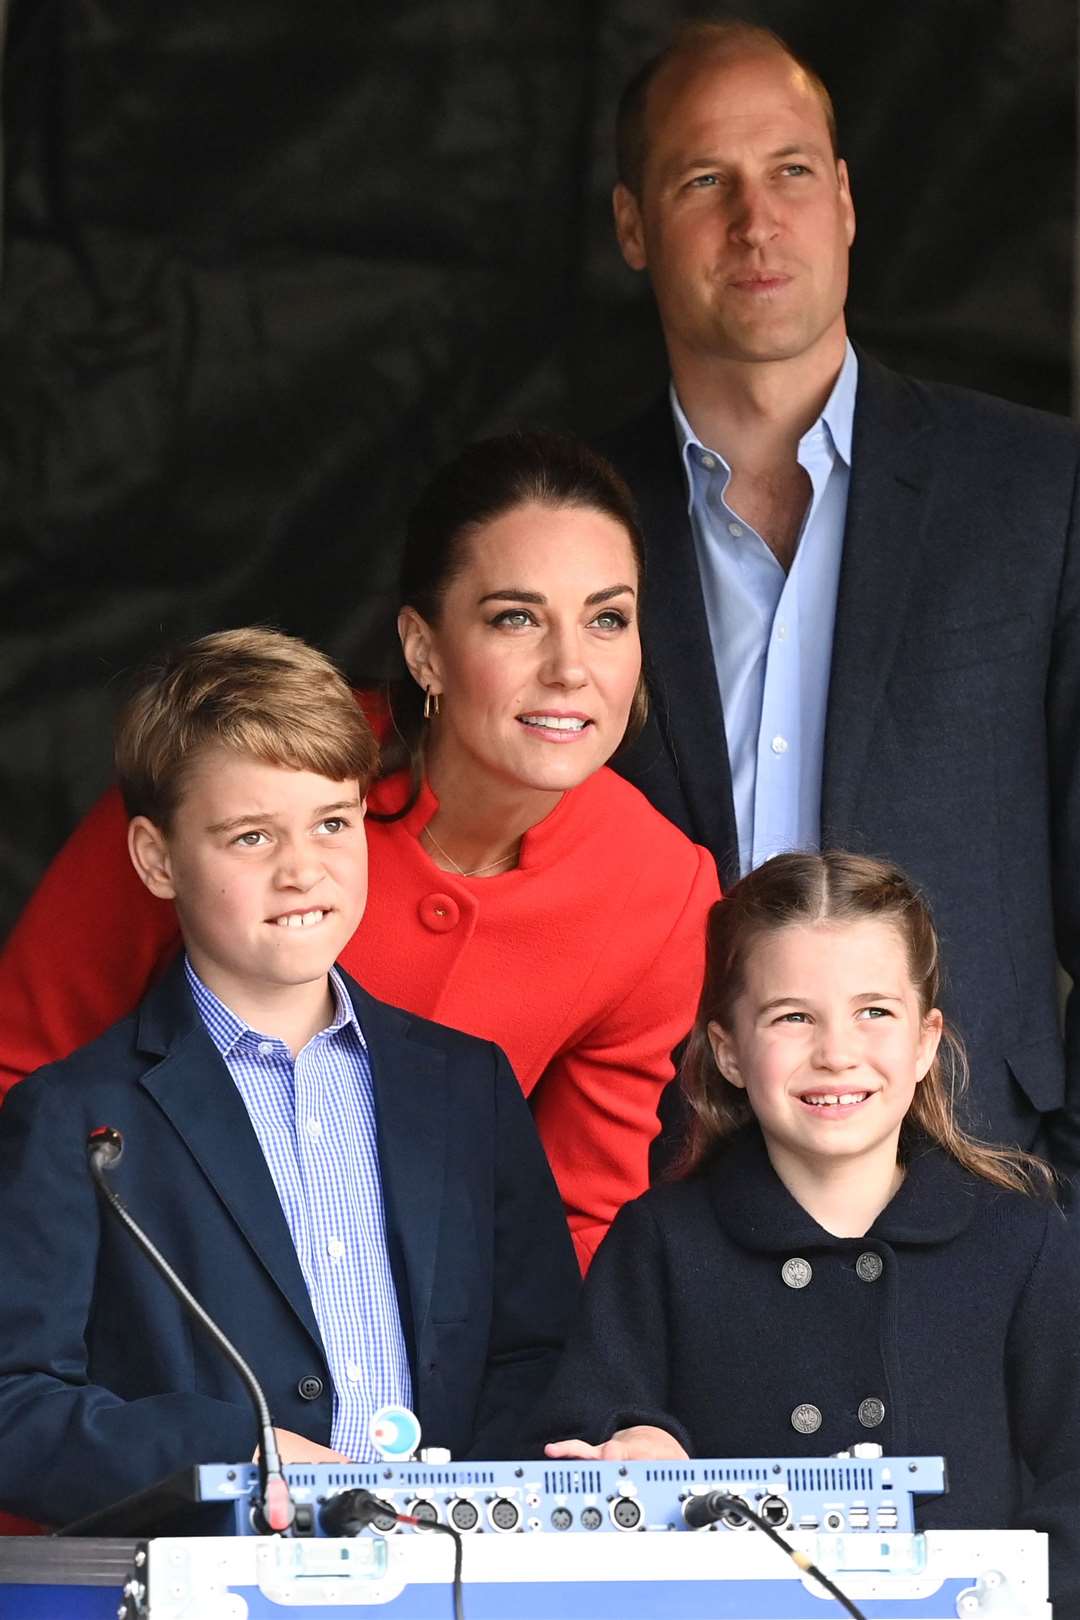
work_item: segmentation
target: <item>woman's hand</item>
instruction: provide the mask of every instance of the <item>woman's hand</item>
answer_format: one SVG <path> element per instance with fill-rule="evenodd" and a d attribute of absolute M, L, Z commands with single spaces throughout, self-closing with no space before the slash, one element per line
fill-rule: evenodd
<path fill-rule="evenodd" d="M 602 1460 L 686 1460 L 689 1454 L 670 1433 L 658 1427 L 647 1425 L 637 1425 L 617 1431 L 601 1445 L 592 1445 L 579 1439 L 572 1439 L 550 1443 L 545 1446 L 545 1454 L 552 1458 Z"/>

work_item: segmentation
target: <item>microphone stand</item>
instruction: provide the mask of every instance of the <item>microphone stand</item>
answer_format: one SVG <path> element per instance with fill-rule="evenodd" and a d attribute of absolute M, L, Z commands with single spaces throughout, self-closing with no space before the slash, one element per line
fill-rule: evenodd
<path fill-rule="evenodd" d="M 287 1533 L 295 1518 L 295 1508 L 283 1473 L 274 1429 L 265 1395 L 253 1370 L 218 1325 L 201 1306 L 107 1182 L 106 1175 L 119 1161 L 123 1151 L 123 1136 L 114 1127 L 96 1127 L 86 1140 L 90 1173 L 104 1203 L 128 1231 L 192 1318 L 200 1325 L 235 1368 L 247 1387 L 257 1418 L 260 1434 L 258 1498 L 255 1505 L 257 1526 L 265 1533 Z"/>

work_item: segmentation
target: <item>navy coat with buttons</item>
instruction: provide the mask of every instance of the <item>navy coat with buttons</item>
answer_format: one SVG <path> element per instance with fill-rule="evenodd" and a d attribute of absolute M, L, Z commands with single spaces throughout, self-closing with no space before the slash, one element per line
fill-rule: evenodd
<path fill-rule="evenodd" d="M 257 1437 L 251 1405 L 237 1374 L 201 1330 L 193 1325 L 121 1225 L 101 1209 L 87 1169 L 85 1145 L 90 1128 L 106 1123 L 122 1130 L 126 1151 L 110 1177 L 116 1191 L 255 1370 L 264 1386 L 275 1423 L 329 1445 L 333 1389 L 316 1320 L 276 1190 L 238 1090 L 204 1029 L 178 963 L 135 1014 L 62 1063 L 40 1071 L 13 1091 L 0 1115 L 0 1506 L 50 1524 L 64 1523 L 116 1501 L 189 1463 L 250 1459 Z M 345 977 L 371 1057 L 389 1248 L 425 1443 L 482 1456 L 516 1454 L 523 1414 L 530 1413 L 552 1370 L 575 1304 L 579 1279 L 562 1208 L 520 1088 L 498 1048 L 379 1003 Z"/>
<path fill-rule="evenodd" d="M 1050 1531 L 1055 1615 L 1080 1616 L 1080 1259 L 1076 1234 L 1053 1204 L 996 1189 L 926 1144 L 913 1153 L 903 1185 L 863 1238 L 838 1239 L 825 1232 L 794 1200 L 772 1170 L 759 1130 L 743 1129 L 696 1178 L 657 1188 L 622 1209 L 586 1280 L 581 1314 L 544 1409 L 544 1439 L 579 1437 L 598 1444 L 619 1428 L 640 1422 L 668 1429 L 696 1456 L 826 1455 L 872 1439 L 888 1454 L 945 1455 L 949 1494 L 924 1500 L 917 1515 L 921 1528 L 1032 1528 Z"/>

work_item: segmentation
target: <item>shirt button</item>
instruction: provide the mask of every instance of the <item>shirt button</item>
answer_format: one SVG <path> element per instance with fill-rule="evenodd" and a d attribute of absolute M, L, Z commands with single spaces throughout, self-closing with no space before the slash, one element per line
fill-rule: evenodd
<path fill-rule="evenodd" d="M 775 735 L 772 740 L 770 746 L 774 754 L 781 755 L 787 752 L 789 745 L 787 739 L 780 735 Z"/>
<path fill-rule="evenodd" d="M 348 1379 L 352 1382 L 358 1382 L 362 1379 L 363 1373 L 362 1367 L 356 1361 L 350 1361 L 346 1366 L 346 1372 Z"/>
<path fill-rule="evenodd" d="M 785 641 L 787 639 L 788 631 L 786 624 L 781 624 L 777 626 L 776 633 L 776 639 L 781 642 Z"/>
<path fill-rule="evenodd" d="M 865 1282 L 872 1283 L 881 1277 L 883 1270 L 883 1261 L 879 1255 L 871 1251 L 865 1251 L 858 1256 L 855 1269 L 859 1278 Z"/>
<path fill-rule="evenodd" d="M 700 456 L 700 463 L 705 469 L 710 471 L 714 470 L 717 464 L 716 458 L 707 452 L 703 451 Z"/>
<path fill-rule="evenodd" d="M 307 1376 L 298 1381 L 297 1390 L 302 1399 L 309 1401 L 317 1399 L 323 1394 L 323 1380 L 316 1376 Z"/>
<path fill-rule="evenodd" d="M 456 901 L 448 895 L 437 893 L 426 896 L 419 904 L 418 911 L 421 920 L 428 929 L 434 932 L 448 932 L 456 926 L 460 919 L 460 910 Z"/>
<path fill-rule="evenodd" d="M 822 1414 L 814 1404 L 804 1403 L 799 1405 L 792 1411 L 790 1419 L 793 1428 L 801 1434 L 808 1435 L 814 1433 L 820 1428 L 822 1421 Z"/>
<path fill-rule="evenodd" d="M 885 1414 L 885 1404 L 877 1397 L 868 1397 L 861 1402 L 858 1409 L 858 1420 L 862 1426 L 869 1428 L 878 1426 L 883 1422 Z"/>
<path fill-rule="evenodd" d="M 322 1127 L 321 1120 L 315 1116 L 307 1120 L 306 1125 L 307 1132 L 311 1137 L 316 1138 L 320 1136 L 322 1131 Z"/>
<path fill-rule="evenodd" d="M 328 1239 L 326 1246 L 328 1254 L 335 1259 L 340 1259 L 346 1254 L 346 1246 L 343 1240 L 336 1236 L 333 1236 Z"/>
<path fill-rule="evenodd" d="M 811 1264 L 804 1259 L 796 1257 L 786 1260 L 781 1269 L 781 1275 L 784 1282 L 789 1288 L 798 1290 L 804 1288 L 810 1283 L 813 1273 Z"/>
<path fill-rule="evenodd" d="M 258 1050 L 261 1056 L 269 1056 L 274 1050 L 272 1042 L 263 1040 L 258 1043 Z"/>
<path fill-rule="evenodd" d="M 728 523 L 728 532 L 732 537 L 739 538 L 743 536 L 745 532 L 743 526 L 738 523 L 733 521 Z"/>

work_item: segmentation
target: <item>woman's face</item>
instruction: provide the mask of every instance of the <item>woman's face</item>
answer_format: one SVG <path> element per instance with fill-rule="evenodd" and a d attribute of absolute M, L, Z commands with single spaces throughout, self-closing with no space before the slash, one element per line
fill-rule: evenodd
<path fill-rule="evenodd" d="M 639 582 L 635 556 L 626 530 L 610 516 L 588 507 L 555 508 L 529 502 L 504 513 L 468 537 L 465 564 L 444 593 L 438 625 L 428 625 L 408 608 L 398 621 L 414 678 L 440 696 L 440 714 L 432 724 L 430 763 L 441 771 L 465 772 L 477 780 L 558 792 L 580 783 L 612 755 L 624 733 L 642 662 L 637 617 Z"/>

